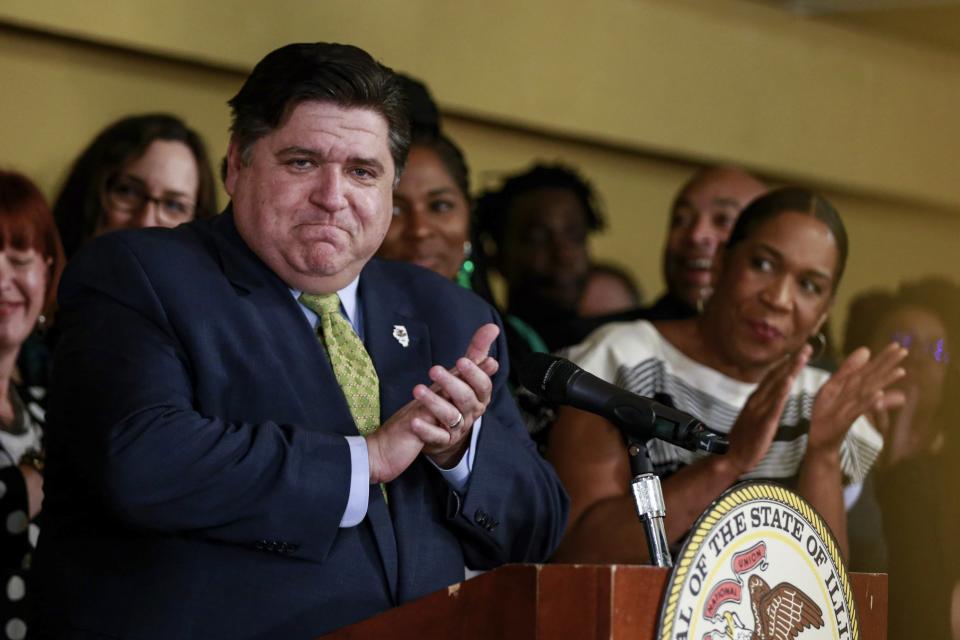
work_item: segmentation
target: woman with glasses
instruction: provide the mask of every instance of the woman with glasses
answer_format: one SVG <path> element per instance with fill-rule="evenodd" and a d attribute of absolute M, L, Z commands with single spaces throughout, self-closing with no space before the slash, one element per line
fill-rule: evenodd
<path fill-rule="evenodd" d="M 77 158 L 54 206 L 54 214 L 68 259 L 87 240 L 103 233 L 120 229 L 158 226 L 172 227 L 196 218 L 209 217 L 217 212 L 214 180 L 205 147 L 199 136 L 179 119 L 168 114 L 149 114 L 124 118 L 105 128 Z"/>
<path fill-rule="evenodd" d="M 872 291 L 857 297 L 850 307 L 845 346 L 848 352 L 865 344 L 874 348 L 894 341 L 910 350 L 902 364 L 906 375 L 893 386 L 906 397 L 903 407 L 885 412 L 873 411 L 872 421 L 884 434 L 884 450 L 850 515 L 852 558 L 856 570 L 889 572 L 890 578 L 889 637 L 949 638 L 950 592 L 960 594 L 960 553 L 955 546 L 960 533 L 960 509 L 955 491 L 960 482 L 957 466 L 960 462 L 960 405 L 951 394 L 960 390 L 960 367 L 953 356 L 960 337 L 960 286 L 939 277 L 903 283 L 896 292 Z"/>
<path fill-rule="evenodd" d="M 179 119 L 168 114 L 148 114 L 123 118 L 101 131 L 76 159 L 54 205 L 53 214 L 68 260 L 86 242 L 95 236 L 114 230 L 157 226 L 172 227 L 195 218 L 209 217 L 217 213 L 214 180 L 205 147 L 200 137 Z M 48 332 L 47 323 L 41 323 L 40 331 L 33 334 L 23 346 L 18 364 L 24 381 L 46 387 L 49 377 L 50 347 L 57 338 Z"/>

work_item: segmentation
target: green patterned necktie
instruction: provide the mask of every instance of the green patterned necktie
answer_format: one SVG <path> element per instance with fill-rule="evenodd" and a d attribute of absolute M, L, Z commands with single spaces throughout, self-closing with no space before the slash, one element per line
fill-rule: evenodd
<path fill-rule="evenodd" d="M 347 400 L 350 411 L 360 434 L 366 436 L 374 432 L 380 423 L 379 380 L 371 359 L 362 342 L 348 321 L 340 312 L 340 300 L 336 293 L 321 295 L 302 294 L 298 299 L 302 304 L 319 315 L 322 334 L 322 340 L 337 380 Z"/>

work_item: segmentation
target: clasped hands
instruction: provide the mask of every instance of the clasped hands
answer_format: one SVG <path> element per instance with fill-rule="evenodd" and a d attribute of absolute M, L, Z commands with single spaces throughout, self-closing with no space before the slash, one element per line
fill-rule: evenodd
<path fill-rule="evenodd" d="M 872 357 L 868 349 L 862 348 L 855 350 L 820 389 L 814 402 L 807 445 L 808 453 L 836 454 L 851 424 L 860 416 L 871 411 L 884 411 L 904 404 L 904 395 L 898 391 L 885 391 L 888 387 L 905 374 L 904 369 L 899 365 L 908 352 L 898 344 L 892 343 Z M 809 359 L 811 350 L 808 344 L 799 351 L 790 355 L 767 373 L 747 401 L 730 433 L 731 448 L 726 457 L 734 467 L 738 476 L 752 470 L 766 454 L 776 434 L 787 398 L 794 381 Z"/>
<path fill-rule="evenodd" d="M 499 334 L 499 327 L 494 324 L 486 324 L 479 328 L 472 338 L 464 356 L 449 370 L 440 366 L 432 366 L 428 374 L 433 383 L 429 386 L 420 383 L 413 388 L 414 399 L 394 414 L 376 431 L 366 438 L 368 450 L 371 483 L 388 482 L 400 475 L 422 452 L 441 468 L 451 468 L 457 464 L 469 445 L 472 425 L 485 411 L 491 399 L 493 386 L 491 378 L 499 368 L 499 363 L 488 355 L 490 347 Z"/>

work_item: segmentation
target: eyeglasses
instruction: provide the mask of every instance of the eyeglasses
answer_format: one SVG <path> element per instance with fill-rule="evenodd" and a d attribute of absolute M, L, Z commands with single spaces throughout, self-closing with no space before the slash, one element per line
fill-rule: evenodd
<path fill-rule="evenodd" d="M 145 186 L 141 182 L 122 176 L 110 182 L 107 187 L 106 194 L 108 204 L 116 209 L 127 212 L 133 212 L 140 211 L 150 203 L 155 203 L 162 213 L 173 218 L 184 218 L 192 216 L 195 211 L 195 204 L 185 197 L 173 195 L 151 196 Z"/>
<path fill-rule="evenodd" d="M 945 339 L 941 338 L 933 340 L 922 340 L 912 333 L 906 332 L 895 332 L 892 337 L 892 341 L 898 343 L 905 348 L 909 349 L 912 354 L 916 354 L 928 357 L 940 364 L 946 364 L 950 362 L 950 355 L 945 345 Z"/>

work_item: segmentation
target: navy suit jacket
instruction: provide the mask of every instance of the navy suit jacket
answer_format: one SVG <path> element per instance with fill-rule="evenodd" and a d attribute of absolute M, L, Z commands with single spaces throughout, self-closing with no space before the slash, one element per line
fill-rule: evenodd
<path fill-rule="evenodd" d="M 285 284 L 242 241 L 229 214 L 168 230 L 117 232 L 94 241 L 70 263 L 59 290 L 61 341 L 57 349 L 47 442 L 45 522 L 37 556 L 39 618 L 45 633 L 61 637 L 186 638 L 307 638 L 365 618 L 463 579 L 463 565 L 484 569 L 508 562 L 544 562 L 561 539 L 568 501 L 553 471 L 536 453 L 505 385 L 507 361 L 502 333 L 490 353 L 502 363 L 477 446 L 471 480 L 464 496 L 457 495 L 422 456 L 389 486 L 389 506 L 374 484 L 366 519 L 357 527 L 338 527 L 348 499 L 351 464 L 345 435 L 357 435 L 354 423 L 324 351 Z M 500 321 L 495 312 L 476 296 L 424 269 L 374 259 L 361 272 L 359 288 L 366 345 L 381 380 L 381 412 L 384 420 L 406 404 L 432 364 L 452 366 L 481 324 Z M 393 336 L 396 325 L 406 328 L 410 343 L 405 347 Z"/>

